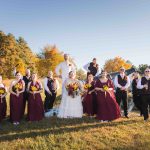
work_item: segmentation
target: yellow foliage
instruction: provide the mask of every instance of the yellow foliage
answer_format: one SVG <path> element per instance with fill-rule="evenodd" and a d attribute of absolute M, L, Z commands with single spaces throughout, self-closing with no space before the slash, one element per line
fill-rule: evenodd
<path fill-rule="evenodd" d="M 126 69 L 130 69 L 132 66 L 132 64 L 127 63 L 124 59 L 118 56 L 113 59 L 110 59 L 105 62 L 104 69 L 105 70 L 108 72 L 115 72 L 119 71 L 120 67 L 122 67 L 122 66 Z"/>

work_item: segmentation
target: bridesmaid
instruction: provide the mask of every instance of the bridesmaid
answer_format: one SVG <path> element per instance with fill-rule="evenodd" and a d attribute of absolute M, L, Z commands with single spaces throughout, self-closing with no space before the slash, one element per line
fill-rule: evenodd
<path fill-rule="evenodd" d="M 18 72 L 17 71 L 15 75 L 16 79 L 14 80 L 13 80 L 10 86 L 10 118 L 11 122 L 15 125 L 18 125 L 19 124 L 21 119 L 23 115 L 22 116 L 23 102 L 23 93 L 25 89 L 25 84 L 23 80 L 21 78 L 21 74 Z"/>
<path fill-rule="evenodd" d="M 102 122 L 106 122 L 111 121 L 120 117 L 120 109 L 118 103 L 117 104 L 114 92 L 114 86 L 111 80 L 107 78 L 107 73 L 104 71 L 102 71 L 100 78 L 96 81 L 95 88 L 95 89 L 97 92 L 97 119 L 101 121 Z"/>
<path fill-rule="evenodd" d="M 42 84 L 38 81 L 37 80 L 37 74 L 35 73 L 33 73 L 31 77 L 32 81 L 30 83 L 29 81 L 28 88 L 29 93 L 28 106 L 28 117 L 27 115 L 28 121 L 39 121 L 43 119 L 44 115 L 44 109 L 42 99 L 40 94 L 43 90 L 42 88 Z"/>
<path fill-rule="evenodd" d="M 7 105 L 6 102 L 7 88 L 5 86 L 2 81 L 2 77 L 0 74 L 0 124 L 1 122 L 6 116 Z"/>
<path fill-rule="evenodd" d="M 87 80 L 84 86 L 85 92 L 83 100 L 83 112 L 89 116 L 93 116 L 95 112 L 95 106 L 94 108 L 95 104 L 94 106 L 95 102 L 95 94 L 94 90 L 95 92 L 94 87 L 95 89 L 94 85 L 95 83 L 93 79 L 93 76 L 90 72 L 87 77 Z"/>

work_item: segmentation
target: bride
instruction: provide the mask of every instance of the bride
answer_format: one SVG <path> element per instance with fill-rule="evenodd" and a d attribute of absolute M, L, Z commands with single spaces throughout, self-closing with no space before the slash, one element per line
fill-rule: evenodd
<path fill-rule="evenodd" d="M 74 72 L 72 71 L 70 71 L 69 74 L 69 78 L 67 79 L 66 80 L 64 84 L 65 88 L 61 102 L 59 109 L 58 116 L 60 118 L 81 118 L 83 114 L 83 110 L 81 97 L 80 93 L 82 89 L 81 83 L 75 78 L 76 76 Z"/>

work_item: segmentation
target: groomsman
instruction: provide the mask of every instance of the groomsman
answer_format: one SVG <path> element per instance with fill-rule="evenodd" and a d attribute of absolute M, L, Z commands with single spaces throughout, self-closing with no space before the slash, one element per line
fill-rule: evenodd
<path fill-rule="evenodd" d="M 30 69 L 26 69 L 26 73 L 24 77 L 23 75 L 23 78 L 22 78 L 25 83 L 25 90 L 23 94 L 23 114 L 24 116 L 27 100 L 28 102 L 28 96 L 29 94 L 27 90 L 28 84 L 31 80 L 31 74 Z"/>
<path fill-rule="evenodd" d="M 127 96 L 128 98 L 127 94 L 128 96 L 128 89 L 130 85 L 130 80 L 128 76 L 127 77 L 125 73 L 125 69 L 126 68 L 122 67 L 120 69 L 120 74 L 116 76 L 114 82 L 116 89 L 116 98 L 119 105 L 120 105 L 121 101 L 123 102 L 124 115 L 126 118 L 130 118 L 128 116 L 128 104 L 127 100 L 128 102 Z"/>
<path fill-rule="evenodd" d="M 150 105 L 150 68 L 146 68 L 144 72 L 144 77 L 142 77 L 139 81 L 137 85 L 137 89 L 138 88 L 142 90 L 141 92 L 142 96 L 141 94 L 142 102 L 142 109 L 145 122 L 146 121 L 148 120 L 149 116 L 148 106 Z"/>
<path fill-rule="evenodd" d="M 99 64 L 98 66 L 96 58 L 93 58 L 92 62 L 89 63 L 83 66 L 83 68 L 87 71 L 87 75 L 90 73 L 91 74 L 95 77 L 96 76 L 100 73 L 99 70 Z"/>
<path fill-rule="evenodd" d="M 44 106 L 45 112 L 47 112 L 54 107 L 53 106 L 53 105 L 56 98 L 57 92 L 59 88 L 59 84 L 58 80 L 53 77 L 53 73 L 54 72 L 50 71 L 49 70 L 48 75 L 44 80 L 44 84 L 45 94 L 46 97 L 45 98 Z"/>
<path fill-rule="evenodd" d="M 133 75 L 132 85 L 132 89 L 133 101 L 135 105 L 140 112 L 140 116 L 142 116 L 142 109 L 141 94 L 141 90 L 137 88 L 137 84 L 140 79 L 140 76 L 138 71 L 135 71 Z"/>
<path fill-rule="evenodd" d="M 63 86 L 65 81 L 69 76 L 69 72 L 72 71 L 76 72 L 76 68 L 74 64 L 69 61 L 69 55 L 68 54 L 64 54 L 64 59 L 65 61 L 61 63 L 56 67 L 55 71 L 58 77 L 62 78 L 62 91 L 64 87 Z"/>

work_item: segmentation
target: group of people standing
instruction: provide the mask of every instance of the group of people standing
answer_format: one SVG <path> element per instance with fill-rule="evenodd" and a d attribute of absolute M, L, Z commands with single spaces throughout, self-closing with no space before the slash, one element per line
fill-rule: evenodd
<path fill-rule="evenodd" d="M 45 91 L 45 98 L 44 105 L 42 100 L 41 93 L 43 92 L 43 88 L 42 83 L 38 80 L 37 75 L 36 73 L 32 73 L 32 76 L 29 69 L 26 70 L 26 75 L 22 77 L 22 76 L 19 72 L 15 72 L 15 79 L 11 82 L 9 90 L 8 90 L 5 85 L 4 85 L 2 80 L 2 76 L 0 76 L 0 99 L 1 97 L 0 106 L 0 123 L 6 116 L 6 111 L 7 107 L 6 102 L 6 96 L 8 92 L 9 91 L 10 93 L 10 120 L 14 125 L 18 125 L 25 114 L 26 106 L 27 103 L 27 120 L 30 121 L 38 121 L 42 120 L 44 116 L 44 112 L 46 112 L 53 107 L 53 104 L 57 94 L 57 90 L 59 89 L 59 85 L 58 81 L 53 78 L 53 74 L 52 71 L 48 71 L 48 76 L 45 78 L 43 83 Z"/>
<path fill-rule="evenodd" d="M 76 78 L 76 68 L 74 64 L 69 61 L 69 56 L 66 54 L 64 54 L 64 61 L 57 66 L 55 71 L 57 76 L 62 79 L 62 96 L 61 103 L 59 107 L 58 116 L 60 118 L 81 118 L 84 113 L 91 117 L 96 115 L 96 118 L 102 122 L 111 121 L 120 117 L 121 117 L 120 106 L 121 102 L 123 103 L 124 115 L 128 119 L 128 90 L 131 84 L 130 78 L 125 74 L 125 68 L 121 67 L 119 75 L 115 77 L 114 81 L 108 77 L 107 71 L 101 71 L 101 74 L 95 57 L 92 62 L 85 65 L 84 68 L 87 72 L 87 79 L 84 83 Z M 26 75 L 22 77 L 22 76 L 19 72 L 15 72 L 15 79 L 11 83 L 9 90 L 10 94 L 10 120 L 14 125 L 18 125 L 24 115 L 27 103 L 27 121 L 37 121 L 41 120 L 44 116 L 44 112 L 49 112 L 53 107 L 54 102 L 56 98 L 59 87 L 60 89 L 59 83 L 57 79 L 53 77 L 53 72 L 49 70 L 47 77 L 44 79 L 43 84 L 38 80 L 36 72 L 31 75 L 29 68 L 26 71 Z M 150 70 L 148 67 L 145 71 L 145 74 L 141 79 L 137 70 L 134 74 L 134 78 L 132 82 L 132 86 L 133 100 L 136 106 L 140 110 L 140 114 L 144 116 L 144 120 L 148 120 L 148 107 L 150 103 Z M 2 76 L 0 76 L 0 121 L 5 118 L 7 106 L 6 101 L 6 97 L 8 90 L 4 84 L 3 85 Z M 45 100 L 43 105 L 41 94 L 43 92 L 43 88 L 45 92 Z"/>

